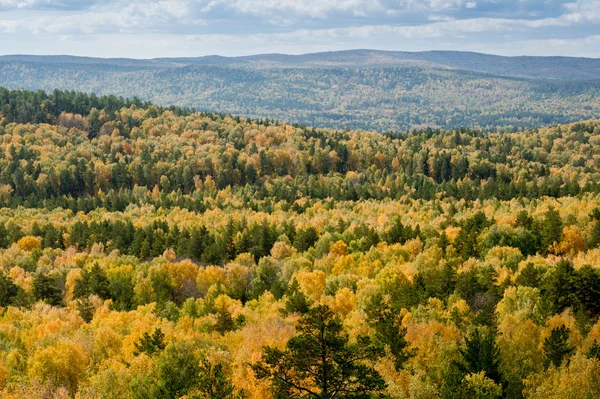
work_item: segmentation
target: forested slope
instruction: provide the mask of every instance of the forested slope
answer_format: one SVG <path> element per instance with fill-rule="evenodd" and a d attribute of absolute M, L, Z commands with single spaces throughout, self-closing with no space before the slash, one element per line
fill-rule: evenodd
<path fill-rule="evenodd" d="M 160 104 L 192 107 L 202 111 L 223 112 L 257 118 L 273 118 L 317 127 L 404 131 L 408 129 L 432 127 L 452 128 L 469 127 L 516 129 L 523 127 L 533 128 L 600 117 L 600 63 L 595 59 L 535 58 L 516 59 L 467 53 L 421 53 L 402 55 L 366 51 L 316 54 L 300 56 L 269 55 L 237 58 L 213 57 L 152 60 L 101 59 L 70 57 L 13 56 L 0 58 L 0 84 L 14 89 L 43 90 L 75 90 L 129 97 L 134 96 Z"/>
<path fill-rule="evenodd" d="M 171 108 L 167 109 L 133 100 L 60 92 L 52 94 L 0 91 L 0 378 L 2 397 L 157 398 L 257 398 L 296 397 L 310 390 L 312 397 L 473 398 L 595 398 L 600 392 L 600 247 L 600 121 L 590 121 L 512 133 L 487 133 L 469 129 L 417 131 L 392 135 L 361 131 L 334 131 Z M 323 383 L 318 366 L 337 371 Z M 313 333 L 321 328 L 327 339 L 319 340 Z"/>

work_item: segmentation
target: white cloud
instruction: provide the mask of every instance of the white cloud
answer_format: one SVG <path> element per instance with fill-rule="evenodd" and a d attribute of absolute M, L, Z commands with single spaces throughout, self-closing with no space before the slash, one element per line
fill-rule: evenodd
<path fill-rule="evenodd" d="M 34 10 L 45 9 L 67 9 L 69 10 L 86 8 L 96 3 L 96 0 L 0 0 L 0 10 L 17 10 L 30 9 Z"/>
<path fill-rule="evenodd" d="M 566 48 L 557 44 L 562 40 L 579 40 L 578 37 L 600 35 L 600 0 L 577 0 L 561 7 L 563 0 L 269 0 L 70 0 L 0 0 L 0 17 L 0 51 L 7 53 L 12 48 L 24 48 L 31 52 L 84 53 L 91 55 L 127 47 L 138 56 L 193 55 L 211 53 L 234 54 L 278 51 L 295 52 L 364 47 L 394 49 L 452 48 L 512 51 L 510 44 L 523 43 L 526 37 L 544 41 L 549 33 L 556 42 L 545 42 L 550 52 Z M 552 4 L 558 12 L 550 13 L 543 11 L 547 4 Z M 79 48 L 68 44 L 84 44 Z M 100 47 L 89 46 L 93 42 Z"/>

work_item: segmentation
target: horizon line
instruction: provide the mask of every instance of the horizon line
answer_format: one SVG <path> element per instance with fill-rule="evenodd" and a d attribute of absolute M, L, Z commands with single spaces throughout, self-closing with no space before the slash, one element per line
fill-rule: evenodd
<path fill-rule="evenodd" d="M 209 54 L 193 56 L 181 56 L 159 57 L 146 58 L 126 57 L 105 57 L 82 55 L 59 53 L 48 54 L 34 53 L 18 53 L 0 54 L 0 58 L 9 57 L 62 57 L 81 58 L 111 60 L 125 60 L 148 61 L 178 59 L 192 59 L 218 57 L 228 59 L 234 59 L 247 58 L 261 56 L 278 56 L 297 57 L 326 54 L 339 53 L 364 52 L 393 53 L 413 54 L 436 53 L 453 53 L 472 54 L 509 59 L 524 58 L 556 58 L 577 59 L 600 60 L 600 57 L 575 56 L 559 55 L 529 55 L 525 54 L 519 55 L 505 55 L 463 50 L 423 50 L 417 51 L 395 50 L 368 48 L 354 48 L 356 49 L 332 50 L 302 53 L 281 53 L 277 52 L 269 53 L 258 53 L 246 55 L 231 55 Z"/>

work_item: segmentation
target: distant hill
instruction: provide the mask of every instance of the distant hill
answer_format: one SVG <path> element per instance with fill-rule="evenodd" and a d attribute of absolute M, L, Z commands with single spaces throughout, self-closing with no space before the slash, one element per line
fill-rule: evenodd
<path fill-rule="evenodd" d="M 26 62 L 49 64 L 108 65 L 116 67 L 127 67 L 144 69 L 178 67 L 189 65 L 207 65 L 258 68 L 312 68 L 394 66 L 424 66 L 486 73 L 514 77 L 526 77 L 538 79 L 559 79 L 572 80 L 600 78 L 600 59 L 590 58 L 553 56 L 547 57 L 525 56 L 509 57 L 470 52 L 448 51 L 405 52 L 397 51 L 364 50 L 349 50 L 345 51 L 326 52 L 297 55 L 275 54 L 266 54 L 236 57 L 210 56 L 179 58 L 136 59 L 118 58 L 101 58 L 66 56 L 7 55 L 0 57 L 0 61 Z"/>
<path fill-rule="evenodd" d="M 378 66 L 425 66 L 454 69 L 515 77 L 524 77 L 550 79 L 587 79 L 600 78 L 600 59 L 567 57 L 535 57 L 531 56 L 509 57 L 469 52 L 446 51 L 402 52 L 371 50 L 352 50 L 348 51 L 329 52 L 300 55 L 269 54 L 241 57 L 228 57 L 210 56 L 194 58 L 178 58 L 151 60 L 181 64 L 218 65 L 275 68 L 294 67 L 355 67 Z"/>
<path fill-rule="evenodd" d="M 393 129 L 398 130 L 426 126 L 453 127 L 460 126 L 505 127 L 530 127 L 600 117 L 600 59 L 561 57 L 506 57 L 476 53 L 443 51 L 419 52 L 395 52 L 371 50 L 355 50 L 299 55 L 268 54 L 240 57 L 209 56 L 193 58 L 166 58 L 146 60 L 116 58 L 106 59 L 85 57 L 12 55 L 0 57 L 0 85 L 12 88 L 52 90 L 56 88 L 125 96 L 135 96 L 164 105 L 176 105 L 249 116 L 283 119 L 291 122 L 338 128 Z"/>

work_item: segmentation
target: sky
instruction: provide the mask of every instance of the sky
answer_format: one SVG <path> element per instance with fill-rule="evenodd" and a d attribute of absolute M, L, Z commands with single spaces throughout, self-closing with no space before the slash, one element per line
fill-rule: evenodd
<path fill-rule="evenodd" d="M 600 0 L 297 0 L 0 0 L 0 54 L 65 54 L 86 56 L 146 58 L 209 55 L 214 54 L 230 56 L 278 52 L 292 54 L 361 48 L 404 51 L 449 50 L 473 51 L 504 55 L 562 55 L 600 58 Z"/>

